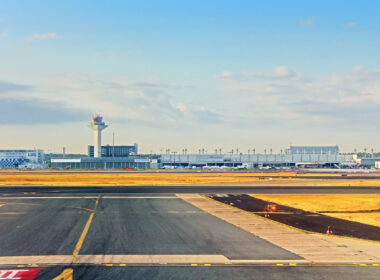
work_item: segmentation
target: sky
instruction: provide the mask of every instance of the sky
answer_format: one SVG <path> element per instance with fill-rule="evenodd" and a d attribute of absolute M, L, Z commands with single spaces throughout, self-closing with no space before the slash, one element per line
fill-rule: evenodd
<path fill-rule="evenodd" d="M 65 146 L 67 153 L 87 153 L 87 145 L 92 144 L 92 131 L 87 127 L 93 114 L 101 114 L 109 127 L 103 131 L 103 144 L 112 144 L 112 135 L 115 134 L 115 145 L 139 143 L 140 152 L 181 151 L 195 152 L 203 148 L 210 153 L 220 148 L 225 152 L 237 149 L 242 152 L 254 149 L 258 152 L 271 149 L 276 153 L 290 145 L 339 145 L 342 152 L 370 150 L 380 151 L 380 1 L 323 1 L 272 1 L 196 1 L 28 1 L 0 0 L 0 149 L 41 148 L 48 152 L 61 152 Z"/>

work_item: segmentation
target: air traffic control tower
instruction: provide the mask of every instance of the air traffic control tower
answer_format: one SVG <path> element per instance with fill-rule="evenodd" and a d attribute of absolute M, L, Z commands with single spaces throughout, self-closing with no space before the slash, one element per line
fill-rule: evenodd
<path fill-rule="evenodd" d="M 101 157 L 101 134 L 102 130 L 109 126 L 103 122 L 103 117 L 99 115 L 92 116 L 93 122 L 90 123 L 89 128 L 91 128 L 94 132 L 94 157 L 99 158 L 97 157 Z"/>

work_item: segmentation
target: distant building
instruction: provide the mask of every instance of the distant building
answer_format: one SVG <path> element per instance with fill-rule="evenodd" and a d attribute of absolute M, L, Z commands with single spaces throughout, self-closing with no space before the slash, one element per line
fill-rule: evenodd
<path fill-rule="evenodd" d="M 26 168 L 42 168 L 44 161 L 44 154 L 43 150 L 0 150 L 0 169 L 10 169 L 23 167 Z"/>
<path fill-rule="evenodd" d="M 291 147 L 286 150 L 286 154 L 295 155 L 307 155 L 311 154 L 318 155 L 338 155 L 339 153 L 339 147 L 337 146 L 289 146 Z"/>
<path fill-rule="evenodd" d="M 305 168 L 310 167 L 321 167 L 336 168 L 353 164 L 354 156 L 350 155 L 339 154 L 339 146 L 292 146 L 287 149 L 285 153 L 271 154 L 264 153 L 244 154 L 231 154 L 233 153 L 225 154 L 169 154 L 169 153 L 160 155 L 160 164 L 164 167 L 219 167 L 223 168 L 230 167 L 235 167 L 258 168 L 271 166 L 282 167 L 288 167 L 292 168 L 301 167 Z"/>
<path fill-rule="evenodd" d="M 360 161 L 360 165 L 361 167 L 370 168 L 375 168 L 377 164 L 375 163 L 380 162 L 380 157 L 367 157 L 365 158 L 361 158 Z"/>
<path fill-rule="evenodd" d="M 119 146 L 110 146 L 112 145 L 101 146 L 101 157 L 127 157 L 131 155 L 137 155 L 138 153 L 138 146 L 139 145 L 135 144 L 132 146 L 125 145 Z M 94 157 L 94 146 L 90 145 L 88 147 L 88 156 L 90 157 Z"/>
<path fill-rule="evenodd" d="M 102 157 L 98 158 L 94 157 L 70 158 L 59 158 L 51 159 L 51 168 L 58 169 L 136 169 L 153 169 L 158 168 L 158 163 L 157 159 L 151 159 L 148 157 L 135 156 L 137 157 Z"/>

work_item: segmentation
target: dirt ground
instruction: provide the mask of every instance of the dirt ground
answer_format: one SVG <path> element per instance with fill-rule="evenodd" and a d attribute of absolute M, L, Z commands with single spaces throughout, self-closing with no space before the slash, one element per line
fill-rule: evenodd
<path fill-rule="evenodd" d="M 270 219 L 288 225 L 304 230 L 319 233 L 326 233 L 328 226 L 331 226 L 334 235 L 354 237 L 370 240 L 380 241 L 380 227 L 365 224 L 332 217 L 321 214 L 278 204 L 277 205 L 277 211 L 270 214 Z M 252 212 L 263 217 L 265 216 L 265 209 L 268 205 L 268 201 L 263 200 L 247 195 L 210 195 L 210 197 L 216 200 L 241 209 L 247 211 Z"/>

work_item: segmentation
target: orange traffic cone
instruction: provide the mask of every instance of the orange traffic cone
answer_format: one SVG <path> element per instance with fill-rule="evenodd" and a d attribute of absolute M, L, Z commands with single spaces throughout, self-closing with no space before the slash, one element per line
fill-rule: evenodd
<path fill-rule="evenodd" d="M 330 225 L 329 227 L 328 225 L 328 228 L 326 232 L 328 234 L 333 234 L 333 232 Z"/>

